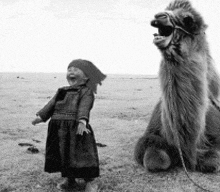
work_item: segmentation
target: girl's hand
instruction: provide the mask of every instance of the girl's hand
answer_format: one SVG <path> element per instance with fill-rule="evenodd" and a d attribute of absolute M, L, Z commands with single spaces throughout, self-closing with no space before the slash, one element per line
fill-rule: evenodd
<path fill-rule="evenodd" d="M 39 123 L 43 122 L 43 121 L 40 116 L 38 116 L 32 121 L 32 125 L 35 125 Z"/>
<path fill-rule="evenodd" d="M 83 135 L 84 132 L 88 134 L 89 132 L 90 134 L 90 130 L 86 128 L 86 125 L 84 123 L 80 122 L 79 122 L 76 134 Z"/>

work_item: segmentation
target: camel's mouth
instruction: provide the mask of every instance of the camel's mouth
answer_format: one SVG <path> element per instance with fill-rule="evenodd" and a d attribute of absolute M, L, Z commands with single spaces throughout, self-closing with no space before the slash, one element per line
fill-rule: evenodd
<path fill-rule="evenodd" d="M 156 36 L 167 37 L 171 35 L 173 31 L 173 27 L 169 26 L 158 26 L 158 34 L 156 34 Z"/>
<path fill-rule="evenodd" d="M 159 15 L 157 18 L 152 21 L 151 22 L 151 26 L 158 28 L 158 33 L 155 33 L 154 36 L 154 44 L 160 48 L 165 48 L 169 45 L 172 40 L 174 28 L 171 22 L 169 22 L 167 15 Z"/>

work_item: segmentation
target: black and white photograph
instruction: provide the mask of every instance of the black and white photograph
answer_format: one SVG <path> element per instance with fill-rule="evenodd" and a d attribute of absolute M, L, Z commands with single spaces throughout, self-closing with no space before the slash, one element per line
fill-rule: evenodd
<path fill-rule="evenodd" d="M 220 0 L 214 0 L 65 0 L 0 0 L 0 167 L 0 192 L 146 192 L 219 192 L 220 186 L 220 53 L 219 49 L 220 39 Z"/>

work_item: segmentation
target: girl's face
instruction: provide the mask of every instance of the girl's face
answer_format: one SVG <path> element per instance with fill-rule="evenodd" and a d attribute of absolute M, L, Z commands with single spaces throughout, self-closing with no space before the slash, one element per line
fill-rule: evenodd
<path fill-rule="evenodd" d="M 88 79 L 82 70 L 78 68 L 74 67 L 69 67 L 67 70 L 67 80 L 70 85 L 73 85 L 79 82 L 84 81 Z"/>

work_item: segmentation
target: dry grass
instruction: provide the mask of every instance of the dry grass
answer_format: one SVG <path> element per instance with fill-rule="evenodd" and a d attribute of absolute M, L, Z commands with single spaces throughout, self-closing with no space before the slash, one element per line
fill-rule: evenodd
<path fill-rule="evenodd" d="M 100 192 L 173 192 L 196 192 L 201 191 L 192 185 L 181 169 L 172 170 L 171 172 L 157 173 L 150 173 L 144 170 L 135 163 L 133 159 L 133 149 L 136 141 L 143 133 L 149 120 L 151 112 L 159 97 L 159 88 L 157 79 L 152 79 L 142 76 L 109 76 L 99 89 L 95 104 L 91 116 L 91 124 L 95 132 L 97 142 L 108 145 L 107 147 L 99 148 L 101 175 L 98 180 Z M 35 117 L 35 113 L 53 96 L 57 88 L 66 84 L 65 74 L 7 74 L 1 73 L 0 98 L 1 96 L 0 114 L 1 118 L 0 125 L 0 192 L 9 192 L 13 191 L 20 192 L 57 192 L 56 183 L 61 179 L 59 173 L 54 174 L 50 174 L 43 172 L 44 162 L 44 152 L 47 129 L 47 124 L 41 124 L 35 127 L 31 125 L 31 120 Z M 195 172 L 190 174 L 193 179 L 203 186 L 213 191 L 219 191 L 220 185 L 220 174 L 203 174 Z M 21 142 L 27 142 L 36 146 L 41 152 L 33 154 L 27 152 L 27 147 L 17 146 Z M 40 143 L 36 143 L 33 139 L 41 141 Z"/>

